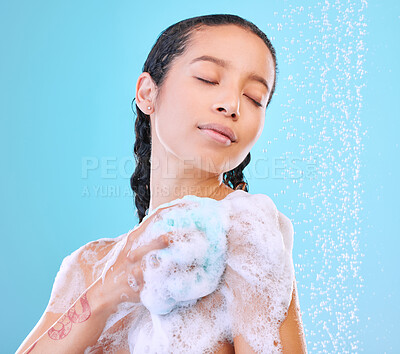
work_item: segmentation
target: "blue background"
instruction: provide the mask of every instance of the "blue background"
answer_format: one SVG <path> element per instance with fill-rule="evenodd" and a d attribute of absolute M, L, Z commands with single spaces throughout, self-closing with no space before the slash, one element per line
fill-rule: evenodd
<path fill-rule="evenodd" d="M 230 13 L 239 15 L 255 23 L 268 35 L 277 51 L 279 70 L 276 92 L 267 111 L 264 133 L 252 151 L 252 162 L 246 171 L 251 193 L 267 193 L 292 221 L 295 227 L 294 262 L 308 349 L 310 353 L 394 353 L 399 346 L 399 283 L 397 255 L 399 245 L 399 140 L 397 136 L 400 125 L 397 105 L 399 97 L 400 6 L 398 1 L 345 1 L 305 2 L 301 6 L 298 1 L 235 1 L 169 2 L 90 1 L 21 1 L 0 3 L 0 106 L 1 182 L 2 198 L 0 230 L 2 238 L 1 276 L 2 334 L 1 352 L 13 352 L 38 321 L 47 304 L 54 278 L 63 258 L 87 242 L 104 237 L 115 237 L 133 228 L 137 223 L 128 179 L 133 169 L 134 117 L 131 108 L 137 78 L 148 53 L 161 31 L 181 19 L 210 13 Z"/>

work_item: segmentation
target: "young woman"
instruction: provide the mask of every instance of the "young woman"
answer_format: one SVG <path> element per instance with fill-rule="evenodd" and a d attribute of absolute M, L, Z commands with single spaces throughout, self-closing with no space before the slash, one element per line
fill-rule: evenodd
<path fill-rule="evenodd" d="M 306 349 L 291 255 L 293 242 L 293 228 L 289 219 L 277 210 L 273 202 L 267 196 L 247 194 L 247 185 L 243 180 L 243 169 L 250 163 L 250 150 L 262 133 L 266 109 L 275 90 L 277 67 L 275 51 L 265 34 L 252 23 L 233 15 L 208 15 L 180 21 L 163 31 L 148 56 L 136 86 L 136 139 L 134 150 L 138 162 L 131 179 L 140 224 L 129 232 L 114 239 L 104 239 L 86 244 L 65 259 L 56 278 L 48 307 L 39 322 L 18 349 L 18 353 L 99 353 L 186 352 L 240 353 L 267 352 L 304 353 Z M 226 265 L 217 288 L 206 296 L 201 296 L 189 306 L 179 306 L 163 316 L 153 315 L 142 303 L 141 291 L 148 285 L 144 280 L 146 264 L 142 262 L 150 254 L 173 246 L 175 232 L 167 232 L 139 245 L 137 241 L 155 228 L 156 222 L 165 221 L 170 212 L 178 212 L 194 200 L 200 203 L 212 201 L 210 219 L 216 213 L 222 217 L 229 214 L 230 227 L 227 236 Z M 153 257 L 154 267 L 158 267 L 160 259 Z M 151 285 L 162 289 L 164 281 Z"/>

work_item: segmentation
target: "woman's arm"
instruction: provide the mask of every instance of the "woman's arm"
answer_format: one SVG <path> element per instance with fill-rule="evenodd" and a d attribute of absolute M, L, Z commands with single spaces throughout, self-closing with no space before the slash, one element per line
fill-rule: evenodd
<path fill-rule="evenodd" d="M 110 306 L 106 306 L 105 302 L 101 301 L 101 277 L 90 286 L 64 314 L 57 314 L 50 312 L 46 312 L 41 319 L 38 324 L 17 350 L 17 354 L 22 353 L 82 353 L 87 347 L 95 344 L 99 337 L 106 323 L 108 317 L 116 310 Z"/>
<path fill-rule="evenodd" d="M 297 293 L 297 285 L 295 279 L 294 284 L 292 298 L 288 311 L 288 314 L 286 318 L 283 322 L 279 330 L 281 341 L 283 348 L 283 353 L 305 353 L 307 352 L 306 348 L 305 337 L 301 318 L 300 309 Z"/>
<path fill-rule="evenodd" d="M 163 235 L 140 247 L 133 247 L 133 243 L 159 213 L 159 210 L 145 220 L 141 225 L 119 241 L 105 242 L 92 242 L 73 253 L 64 265 L 57 276 L 54 284 L 51 299 L 45 313 L 35 327 L 21 345 L 16 353 L 81 353 L 88 347 L 96 344 L 106 324 L 108 318 L 117 311 L 119 304 L 123 302 L 140 303 L 140 292 L 143 287 L 142 259 L 148 252 L 167 247 L 169 243 L 168 235 Z M 94 277 L 93 273 L 94 265 L 98 263 L 100 259 L 108 261 L 102 267 L 102 273 Z M 137 287 L 132 288 L 129 282 L 129 275 L 133 275 L 137 282 Z M 70 304 L 78 297 L 66 312 L 64 302 Z M 79 289 L 79 296 L 69 289 Z M 83 287 L 79 285 L 83 282 Z M 68 301 L 73 297 L 72 301 Z"/>
<path fill-rule="evenodd" d="M 298 302 L 296 281 L 295 280 L 292 295 L 292 299 L 289 307 L 287 316 L 280 327 L 279 331 L 283 352 L 285 354 L 300 354 L 307 353 L 303 328 L 300 312 L 299 302 Z M 235 353 L 241 353 L 250 354 L 255 353 L 251 346 L 245 340 L 242 335 L 234 337 L 234 345 Z"/>

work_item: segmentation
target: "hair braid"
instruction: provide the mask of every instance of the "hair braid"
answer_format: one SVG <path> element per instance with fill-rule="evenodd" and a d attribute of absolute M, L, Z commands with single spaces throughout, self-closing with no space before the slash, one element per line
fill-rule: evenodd
<path fill-rule="evenodd" d="M 149 116 L 138 110 L 137 117 L 135 124 L 135 128 L 136 140 L 134 146 L 134 151 L 136 167 L 130 179 L 131 188 L 135 194 L 135 202 L 140 222 L 146 214 L 150 201 L 150 172 L 151 164 L 150 166 L 151 150 L 151 135 L 150 120 Z"/>

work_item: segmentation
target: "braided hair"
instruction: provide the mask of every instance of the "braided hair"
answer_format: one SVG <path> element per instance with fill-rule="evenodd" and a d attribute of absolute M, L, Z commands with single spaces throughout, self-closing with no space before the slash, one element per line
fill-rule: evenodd
<path fill-rule="evenodd" d="M 162 86 L 172 62 L 176 58 L 183 54 L 191 37 L 194 32 L 202 27 L 234 24 L 252 32 L 258 36 L 264 41 L 271 53 L 275 67 L 275 74 L 274 81 L 267 104 L 267 108 L 275 91 L 276 77 L 278 70 L 275 50 L 268 38 L 256 25 L 238 16 L 229 14 L 213 14 L 186 19 L 172 25 L 163 31 L 158 38 L 151 50 L 143 66 L 142 71 L 149 73 L 152 79 L 159 89 Z M 140 223 L 148 211 L 150 200 L 150 178 L 151 136 L 150 117 L 141 111 L 136 104 L 136 111 L 135 132 L 136 138 L 134 146 L 134 151 L 136 167 L 130 179 L 130 184 L 135 196 L 135 203 L 139 220 Z M 250 151 L 245 159 L 235 168 L 223 174 L 223 183 L 233 189 L 241 189 L 248 192 L 248 184 L 244 180 L 243 170 L 250 163 L 251 157 Z M 134 98 L 132 102 L 132 111 L 133 107 Z"/>

